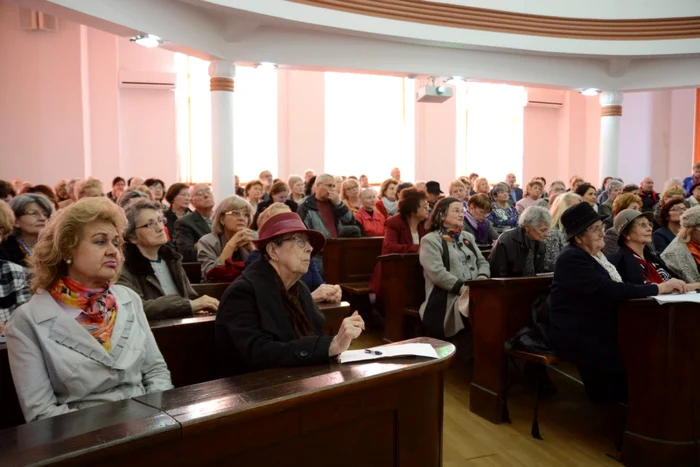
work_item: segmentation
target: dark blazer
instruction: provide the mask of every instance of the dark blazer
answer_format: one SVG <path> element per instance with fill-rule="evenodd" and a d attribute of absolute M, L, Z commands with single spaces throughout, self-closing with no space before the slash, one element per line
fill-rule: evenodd
<path fill-rule="evenodd" d="M 640 190 L 639 195 L 642 201 L 642 212 L 653 212 L 654 205 L 659 202 L 659 195 L 657 192 L 653 191 L 649 193 Z"/>
<path fill-rule="evenodd" d="M 223 375 L 237 374 L 273 368 L 325 363 L 329 361 L 328 351 L 333 338 L 323 334 L 325 319 L 314 302 L 308 289 L 303 283 L 299 283 L 301 306 L 308 317 L 315 331 L 315 335 L 298 338 L 295 333 L 287 317 L 283 306 L 282 293 L 277 282 L 273 268 L 263 256 L 251 265 L 228 287 L 221 300 L 216 318 L 215 337 Z"/>
<path fill-rule="evenodd" d="M 520 277 L 524 276 L 525 262 L 527 255 L 527 249 L 525 241 L 525 229 L 519 226 L 514 229 L 505 232 L 499 237 L 488 258 L 490 265 L 492 278 L 511 277 Z M 545 271 L 544 263 L 544 259 L 546 247 L 544 242 L 535 242 L 536 249 L 534 259 L 535 263 L 534 268 L 535 273 L 541 273 Z"/>
<path fill-rule="evenodd" d="M 274 202 L 272 199 L 258 203 L 256 212 L 254 216 L 253 221 L 251 225 L 251 229 L 256 230 L 258 229 L 257 221 L 260 214 L 268 207 L 272 205 Z M 298 204 L 289 198 L 284 204 L 288 206 L 292 212 L 297 212 Z"/>
<path fill-rule="evenodd" d="M 509 196 L 511 201 L 513 201 L 513 203 L 516 203 L 523 198 L 523 191 L 522 189 L 518 187 L 514 187 L 511 191 L 510 196 Z"/>
<path fill-rule="evenodd" d="M 652 235 L 655 252 L 660 255 L 676 237 L 667 227 L 662 227 L 654 231 Z"/>
<path fill-rule="evenodd" d="M 193 212 L 184 216 L 175 222 L 175 233 L 174 237 L 176 246 L 178 251 L 183 257 L 183 261 L 188 262 L 197 262 L 197 250 L 194 246 L 202 236 L 212 232 L 211 228 L 204 218 L 197 212 Z"/>
<path fill-rule="evenodd" d="M 159 258 L 165 262 L 178 290 L 178 295 L 166 295 L 149 261 L 134 244 L 126 243 L 123 250 L 125 259 L 124 266 L 117 283 L 125 286 L 137 293 L 142 300 L 144 311 L 148 320 L 168 319 L 192 316 L 193 312 L 190 300 L 195 300 L 198 296 L 192 287 L 182 266 L 182 256 L 171 248 L 165 245 L 160 248 L 158 252 Z"/>
<path fill-rule="evenodd" d="M 413 240 L 408 220 L 399 213 L 386 219 L 385 224 L 385 233 L 382 248 L 381 255 L 396 253 L 414 253 L 418 252 L 419 244 L 413 244 Z M 380 295 L 381 277 L 381 262 L 377 261 L 371 279 L 370 288 L 376 295 Z M 420 241 L 427 232 L 422 222 L 417 225 L 418 236 Z"/>
<path fill-rule="evenodd" d="M 29 266 L 25 260 L 25 254 L 21 249 L 16 237 L 12 234 L 0 244 L 0 259 L 12 262 L 20 265 L 25 268 Z"/>
<path fill-rule="evenodd" d="M 594 257 L 582 249 L 569 245 L 563 249 L 556 261 L 549 300 L 550 304 L 549 319 L 550 323 L 549 336 L 550 342 L 557 355 L 572 362 L 603 373 L 617 373 L 624 372 L 624 364 L 621 353 L 617 345 L 617 333 L 618 307 L 621 301 L 658 295 L 658 285 L 638 285 L 613 281 L 607 272 Z"/>
<path fill-rule="evenodd" d="M 626 283 L 643 285 L 645 283 L 642 275 L 641 268 L 633 254 L 628 248 L 621 246 L 617 252 L 608 259 L 617 269 L 622 279 Z M 672 278 L 678 278 L 675 274 L 655 252 L 647 245 L 644 249 L 644 258 L 656 266 L 661 268 Z"/>
<path fill-rule="evenodd" d="M 170 207 L 165 211 L 164 216 L 167 220 L 167 224 L 168 232 L 171 238 L 171 242 L 175 245 L 174 238 L 175 240 L 175 223 L 177 222 L 178 218 L 174 211 Z M 192 212 L 189 208 L 186 208 L 185 216 L 186 215 Z"/>
<path fill-rule="evenodd" d="M 498 239 L 498 234 L 494 228 L 491 222 L 487 218 L 488 243 L 484 244 L 478 243 L 478 238 L 476 243 L 481 246 L 486 246 L 490 247 L 494 241 Z M 466 219 L 463 223 L 463 230 L 468 232 L 472 234 L 476 239 L 477 237 L 477 231 Z"/>

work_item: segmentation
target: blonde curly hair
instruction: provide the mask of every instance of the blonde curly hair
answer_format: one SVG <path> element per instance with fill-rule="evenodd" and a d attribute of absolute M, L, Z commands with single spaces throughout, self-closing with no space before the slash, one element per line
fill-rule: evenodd
<path fill-rule="evenodd" d="M 70 257 L 73 250 L 80 244 L 85 226 L 95 221 L 104 221 L 114 225 L 120 238 L 120 243 L 127 224 L 125 214 L 120 207 L 105 197 L 92 197 L 82 199 L 71 205 L 58 211 L 49 221 L 47 225 L 40 234 L 29 262 L 32 276 L 31 283 L 31 289 L 36 293 L 50 288 L 61 277 L 67 274 L 67 266 L 66 259 Z M 118 276 L 124 261 L 120 251 L 118 272 L 114 282 Z"/>

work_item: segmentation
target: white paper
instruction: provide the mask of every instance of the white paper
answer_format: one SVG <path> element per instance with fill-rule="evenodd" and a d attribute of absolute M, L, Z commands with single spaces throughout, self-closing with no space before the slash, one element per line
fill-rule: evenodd
<path fill-rule="evenodd" d="M 671 303 L 689 302 L 694 303 L 700 303 L 700 294 L 694 291 L 689 293 L 681 294 L 676 294 L 660 295 L 652 297 L 660 304 Z"/>
<path fill-rule="evenodd" d="M 430 344 L 422 343 L 411 343 L 407 344 L 402 344 L 374 347 L 369 350 L 382 352 L 380 356 L 373 352 L 368 354 L 366 351 L 368 349 L 349 350 L 341 353 L 339 357 L 340 363 L 346 363 L 402 356 L 419 356 L 433 358 L 439 358 L 436 351 Z"/>

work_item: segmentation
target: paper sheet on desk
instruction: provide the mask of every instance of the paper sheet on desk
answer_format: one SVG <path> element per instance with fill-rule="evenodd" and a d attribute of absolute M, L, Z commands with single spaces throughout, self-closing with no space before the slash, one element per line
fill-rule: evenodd
<path fill-rule="evenodd" d="M 346 363 L 402 356 L 420 356 L 432 358 L 438 358 L 437 353 L 431 344 L 419 343 L 412 343 L 408 344 L 401 344 L 386 346 L 372 348 L 371 350 L 376 350 L 382 353 L 382 355 L 377 355 L 374 353 L 368 353 L 363 349 L 345 351 L 340 354 L 339 359 L 340 363 Z"/>
<path fill-rule="evenodd" d="M 671 303 L 689 302 L 694 303 L 700 303 L 700 294 L 694 291 L 689 293 L 681 294 L 676 294 L 660 295 L 652 297 L 654 299 L 660 304 Z"/>

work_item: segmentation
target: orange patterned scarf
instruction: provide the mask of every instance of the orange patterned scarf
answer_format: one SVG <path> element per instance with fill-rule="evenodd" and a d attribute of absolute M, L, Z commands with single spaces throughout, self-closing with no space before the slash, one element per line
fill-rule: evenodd
<path fill-rule="evenodd" d="M 697 264 L 700 264 L 700 247 L 691 241 L 687 243 L 687 245 L 688 249 L 692 255 L 694 259 Z"/>
<path fill-rule="evenodd" d="M 105 349 L 108 354 L 111 349 L 111 337 L 118 309 L 116 299 L 113 294 L 109 292 L 109 284 L 102 288 L 96 289 L 90 289 L 66 276 L 56 282 L 49 292 L 55 300 L 82 311 L 76 318 L 77 322 L 83 326 Z"/>

